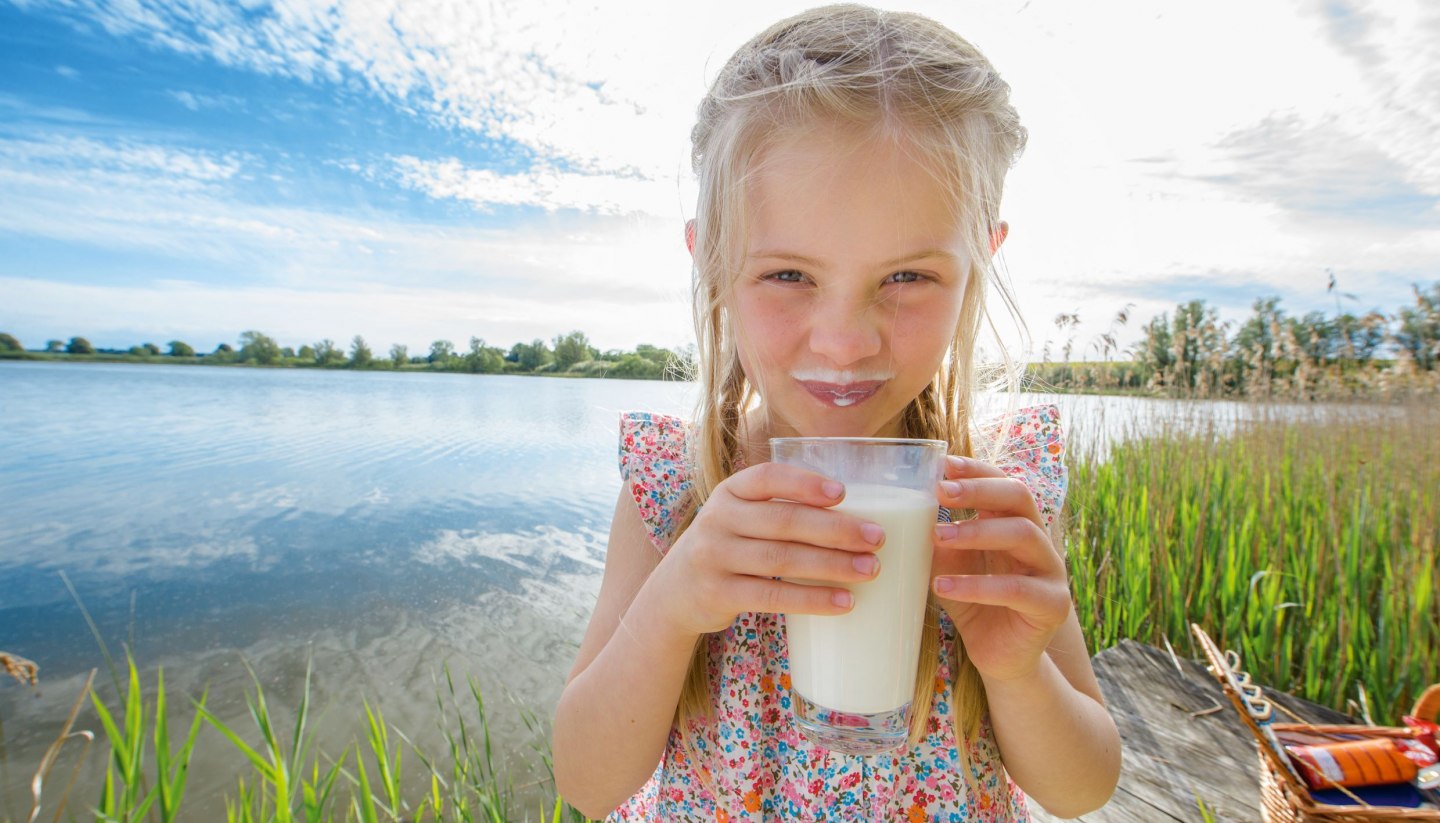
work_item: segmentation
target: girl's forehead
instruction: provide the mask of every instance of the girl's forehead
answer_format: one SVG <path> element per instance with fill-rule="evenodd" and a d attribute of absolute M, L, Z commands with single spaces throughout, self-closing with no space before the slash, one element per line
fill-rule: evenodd
<path fill-rule="evenodd" d="M 809 244 L 833 247 L 937 245 L 954 245 L 961 222 L 953 187 L 946 185 L 930 163 L 920 160 L 912 147 L 890 139 L 866 139 L 842 132 L 813 130 L 770 142 L 760 154 L 746 184 L 748 253 L 752 256 L 777 245 Z"/>

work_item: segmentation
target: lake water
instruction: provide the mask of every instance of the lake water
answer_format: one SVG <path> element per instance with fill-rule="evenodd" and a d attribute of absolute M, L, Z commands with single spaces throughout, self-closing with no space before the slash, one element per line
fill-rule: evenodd
<path fill-rule="evenodd" d="M 209 684 L 211 708 L 245 728 L 245 661 L 256 670 L 274 706 L 294 706 L 307 661 L 313 660 L 320 735 L 338 748 L 363 728 L 361 693 L 380 706 L 390 721 L 421 740 L 435 737 L 435 674 L 475 675 L 487 690 L 498 737 L 530 741 L 506 695 L 543 716 L 552 708 L 598 588 L 606 534 L 618 487 L 615 435 L 618 412 L 635 407 L 682 413 L 690 407 L 689 386 L 657 382 L 97 364 L 4 363 L 0 372 L 0 648 L 41 664 L 41 697 L 10 683 L 0 685 L 0 819 L 25 819 L 30 776 L 79 690 L 83 673 L 98 665 L 109 689 L 100 649 L 61 574 L 67 576 L 115 656 L 128 643 L 143 667 L 165 666 L 168 687 L 197 696 Z M 200 797 L 233 786 L 233 754 L 219 737 L 203 738 L 186 807 L 203 820 Z"/>
<path fill-rule="evenodd" d="M 439 374 L 9 362 L 0 364 L 0 647 L 40 663 L 40 696 L 9 682 L 0 683 L 0 819 L 23 819 L 29 810 L 29 779 L 92 668 L 100 667 L 101 694 L 114 697 L 99 643 L 84 618 L 87 609 L 112 656 L 128 648 L 147 671 L 163 665 L 174 705 L 209 688 L 209 706 L 220 716 L 249 731 L 244 699 L 252 667 L 282 719 L 297 702 L 307 663 L 312 665 L 321 746 L 337 751 L 363 732 L 362 694 L 423 747 L 438 752 L 434 679 L 447 667 L 460 679 L 473 674 L 485 690 L 496 737 L 525 763 L 541 740 L 522 723 L 518 706 L 548 720 L 596 595 L 616 492 L 616 419 L 626 408 L 688 414 L 695 389 L 688 384 Z M 233 787 L 238 759 L 227 743 L 207 730 L 202 736 L 186 801 L 187 819 L 224 819 L 217 797 Z M 1035 397 L 1059 401 L 1068 417 L 1112 437 L 1174 412 L 1163 402 L 1119 398 Z M 1233 420 L 1249 406 L 1207 403 L 1198 410 L 1207 420 Z M 93 752 L 83 781 L 95 779 L 101 758 Z M 93 790 L 83 782 L 74 801 L 93 802 Z M 100 728 L 86 712 L 80 727 Z M 536 776 L 516 771 L 522 786 Z"/>

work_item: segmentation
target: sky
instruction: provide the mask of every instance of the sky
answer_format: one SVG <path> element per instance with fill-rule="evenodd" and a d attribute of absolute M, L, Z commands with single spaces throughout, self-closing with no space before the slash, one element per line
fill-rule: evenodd
<path fill-rule="evenodd" d="M 203 352 L 255 328 L 290 346 L 362 335 L 378 353 L 399 342 L 418 354 L 443 337 L 464 348 L 472 336 L 500 346 L 582 330 L 600 349 L 683 345 L 692 340 L 683 224 L 695 209 L 688 137 L 696 105 L 728 54 L 757 31 L 809 3 L 739 0 L 706 3 L 423 0 L 0 0 L 0 327 L 31 349 L 79 334 L 101 348 L 184 340 Z M 1193 298 L 1238 321 L 1259 296 L 1278 296 L 1286 312 L 1396 310 L 1411 299 L 1411 285 L 1440 281 L 1440 56 L 1440 5 L 1431 0 L 1157 3 L 1146 0 L 926 0 L 905 5 L 949 25 L 984 51 L 1008 82 L 1031 141 L 1008 181 L 1003 213 L 1012 229 L 1002 255 L 1032 353 L 1074 334 L 1076 357 L 1130 305 L 1122 344 L 1139 338 L 1138 324 Z M 1002 341 L 1022 356 L 1027 343 L 1001 314 Z M 1057 313 L 1077 313 L 1081 325 L 1062 332 L 1053 323 Z"/>

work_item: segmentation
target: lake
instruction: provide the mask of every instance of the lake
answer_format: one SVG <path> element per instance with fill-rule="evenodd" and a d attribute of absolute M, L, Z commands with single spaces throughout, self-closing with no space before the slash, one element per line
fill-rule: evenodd
<path fill-rule="evenodd" d="M 474 675 L 483 686 L 500 748 L 531 764 L 541 739 L 521 721 L 520 707 L 548 720 L 599 587 L 606 535 L 618 488 L 616 422 L 621 410 L 636 409 L 688 414 L 695 391 L 690 384 L 614 380 L 146 365 L 5 362 L 0 371 L 0 648 L 41 664 L 41 694 L 0 682 L 0 817 L 22 820 L 29 811 L 29 779 L 93 667 L 103 696 L 115 696 L 87 611 L 110 653 L 122 660 L 127 647 L 146 670 L 163 665 L 174 706 L 206 690 L 212 711 L 248 732 L 244 695 L 253 669 L 285 726 L 311 664 L 321 746 L 338 751 L 363 731 L 362 695 L 424 748 L 438 742 L 435 677 Z M 1174 413 L 1168 402 L 1118 398 L 1035 396 L 1023 402 L 1057 401 L 1068 417 L 1110 438 Z M 233 789 L 238 757 L 219 735 L 205 730 L 192 772 L 185 817 L 224 819 L 218 796 Z M 1185 406 L 1208 420 L 1234 420 L 1252 406 L 1216 403 Z M 94 789 L 83 783 L 72 802 L 92 803 Z M 101 758 L 93 751 L 87 780 L 95 779 Z M 538 777 L 515 766 L 522 787 Z M 99 729 L 88 711 L 79 726 Z"/>

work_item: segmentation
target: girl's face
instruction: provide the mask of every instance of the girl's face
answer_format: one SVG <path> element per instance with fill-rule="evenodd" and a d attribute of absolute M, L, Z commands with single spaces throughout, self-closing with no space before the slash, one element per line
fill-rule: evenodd
<path fill-rule="evenodd" d="M 770 144 L 757 158 L 748 192 L 748 246 L 731 304 L 742 367 L 762 398 L 769 436 L 900 436 L 903 410 L 930 383 L 946 354 L 957 324 L 970 266 L 965 239 L 946 190 L 921 163 L 890 141 L 861 141 L 838 130 L 815 130 Z"/>

